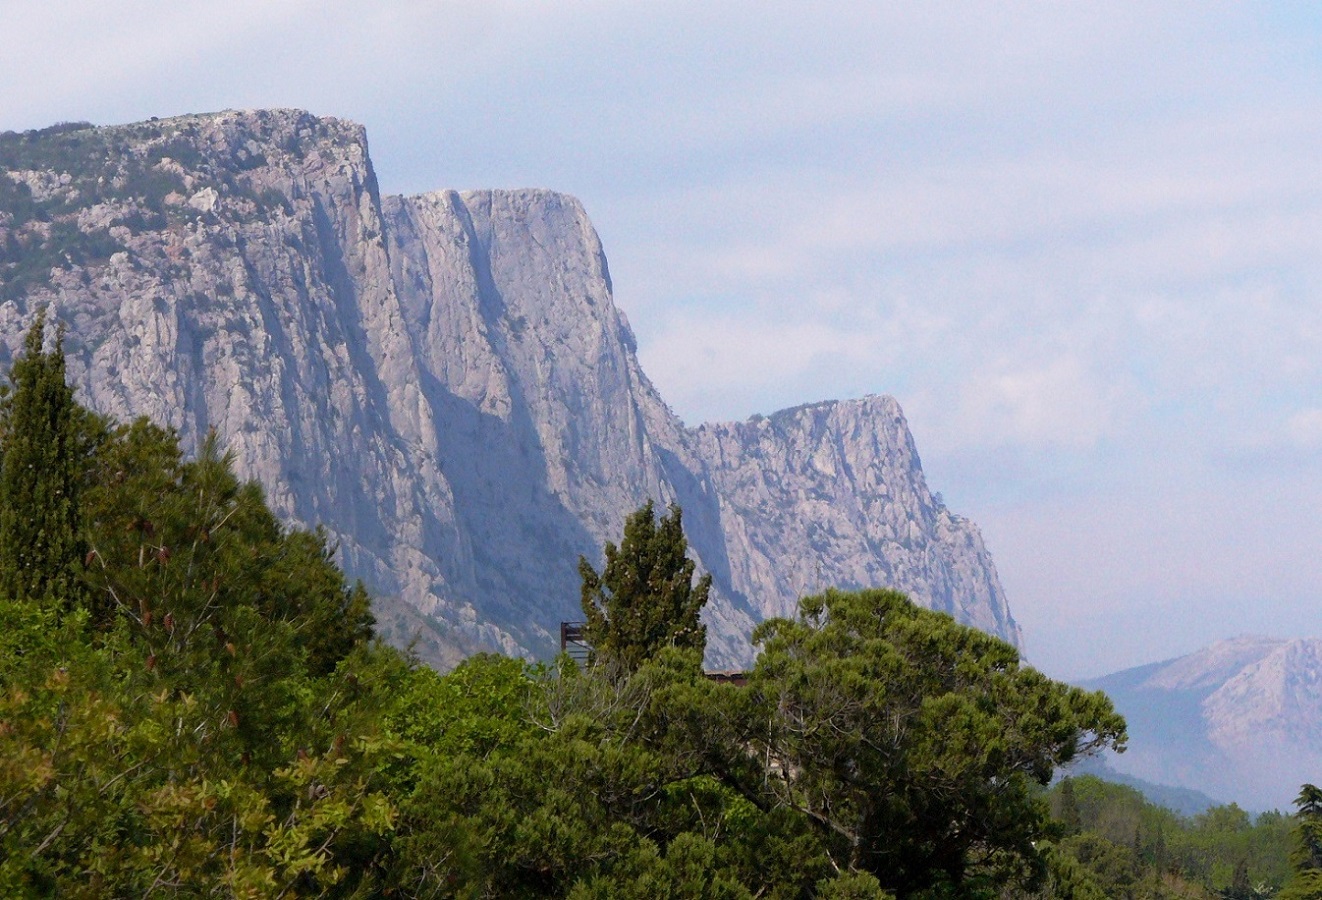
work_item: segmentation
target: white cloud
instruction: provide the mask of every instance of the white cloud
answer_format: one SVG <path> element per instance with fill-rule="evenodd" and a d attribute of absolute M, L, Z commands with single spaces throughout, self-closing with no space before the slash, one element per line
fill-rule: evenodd
<path fill-rule="evenodd" d="M 1013 366 L 967 380 L 957 417 L 961 430 L 976 437 L 979 445 L 992 446 L 1007 444 L 1087 449 L 1114 432 L 1117 422 L 1133 404 L 1132 398 L 1115 379 L 1087 370 L 1079 359 L 1066 357 L 1049 361 L 1044 365 L 1028 367 Z"/>

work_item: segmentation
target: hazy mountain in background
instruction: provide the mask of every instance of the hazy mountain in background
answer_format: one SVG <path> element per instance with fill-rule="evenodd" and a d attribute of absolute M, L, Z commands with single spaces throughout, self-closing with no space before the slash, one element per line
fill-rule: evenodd
<path fill-rule="evenodd" d="M 559 620 L 578 618 L 578 555 L 598 562 L 604 540 L 618 539 L 625 516 L 648 498 L 682 504 L 690 545 L 716 586 L 708 614 L 711 663 L 738 666 L 750 660 L 747 633 L 758 620 L 790 612 L 798 595 L 828 586 L 894 586 L 924 604 L 1019 644 L 1020 636 L 977 528 L 932 497 L 900 407 L 888 396 L 813 404 L 740 423 L 687 428 L 667 407 L 639 367 L 633 334 L 617 307 L 601 243 L 577 200 L 545 191 L 440 192 L 411 198 L 380 195 L 360 126 L 296 110 L 201 114 L 104 129 L 74 125 L 0 137 L 0 363 L 7 363 L 36 307 L 45 303 L 70 327 L 66 347 L 81 400 L 122 420 L 143 414 L 177 429 L 189 448 L 213 427 L 235 455 L 239 474 L 259 480 L 286 521 L 329 528 L 347 570 L 374 588 L 383 632 L 443 667 L 483 647 L 544 656 L 554 649 Z"/>
<path fill-rule="evenodd" d="M 1195 789 L 1254 810 L 1290 809 L 1302 783 L 1322 781 L 1322 641 L 1242 637 L 1215 643 L 1208 648 L 1180 658 L 1131 669 L 1085 683 L 1085 687 L 1107 691 L 1129 724 L 1130 743 L 1126 754 L 1107 756 L 1106 763 L 1116 771 L 1151 781 Z"/>
<path fill-rule="evenodd" d="M 1216 806 L 1224 805 L 1225 801 L 1221 801 L 1195 789 L 1155 783 L 1135 776 L 1116 771 L 1105 758 L 1093 756 L 1080 759 L 1058 773 L 1058 777 L 1091 775 L 1106 781 L 1131 787 L 1141 793 L 1147 801 L 1187 817 L 1197 816 Z"/>

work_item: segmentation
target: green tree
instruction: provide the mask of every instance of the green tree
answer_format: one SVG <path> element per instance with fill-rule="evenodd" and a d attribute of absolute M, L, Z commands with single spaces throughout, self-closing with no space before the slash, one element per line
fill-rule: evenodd
<path fill-rule="evenodd" d="M 603 677 L 597 669 L 544 683 L 546 707 L 532 730 L 545 744 L 509 755 L 510 772 L 556 770 L 556 797 L 522 787 L 511 795 L 547 804 L 546 834 L 561 837 L 587 827 L 575 851 L 584 859 L 609 859 L 601 828 L 628 827 L 635 835 L 615 848 L 616 865 L 583 865 L 577 870 L 600 895 L 668 895 L 659 866 L 680 858 L 673 848 L 712 847 L 714 865 L 726 870 L 705 889 L 733 884 L 762 897 L 879 896 L 888 889 L 902 896 L 992 895 L 1005 880 L 1031 881 L 1035 840 L 1047 832 L 1044 809 L 1035 803 L 1033 780 L 1013 772 L 1030 755 L 1026 743 L 1040 741 L 1039 758 L 1056 759 L 1089 747 L 1098 736 L 1085 732 L 1091 695 L 1059 696 L 1068 689 L 1034 675 L 994 686 L 976 682 L 980 667 L 999 665 L 973 640 L 942 648 L 947 628 L 963 634 L 948 618 L 915 609 L 914 617 L 937 630 L 896 643 L 895 656 L 909 675 L 893 682 L 863 647 L 859 659 L 840 641 L 766 647 L 746 689 L 703 679 L 696 654 L 668 647 L 623 680 Z M 541 839 L 531 849 L 503 851 L 483 858 L 474 871 L 490 873 L 515 858 L 529 871 L 557 871 L 570 854 L 542 857 L 555 844 Z M 933 864 L 931 835 L 940 822 L 953 846 L 970 835 L 961 875 Z M 950 716 L 949 692 L 962 692 L 985 719 L 970 734 L 968 716 Z M 422 808 L 434 809 L 460 792 L 435 790 Z M 474 822 L 446 833 L 488 833 L 489 826 Z M 1038 723 L 1061 715 L 1067 713 L 1056 736 Z M 1023 828 L 1024 843 L 1011 845 L 1005 835 L 1012 828 Z M 965 758 L 970 743 L 986 749 L 987 759 Z M 884 700 L 891 687 L 910 701 Z M 947 739 L 960 742 L 945 755 L 939 748 Z M 905 702 L 925 703 L 930 710 L 905 709 Z M 484 796 L 495 797 L 491 782 L 480 783 Z M 533 821 L 531 809 L 512 821 Z M 1091 719 L 1101 729 L 1119 722 Z"/>
<path fill-rule="evenodd" d="M 1249 874 L 1248 863 L 1246 859 L 1240 859 L 1235 866 L 1231 883 L 1228 889 L 1222 892 L 1222 896 L 1228 900 L 1256 900 L 1256 893 L 1253 889 Z"/>
<path fill-rule="evenodd" d="M 381 775 L 390 764 L 375 676 L 400 664 L 394 652 L 370 645 L 371 619 L 362 588 L 350 588 L 331 560 L 323 534 L 281 528 L 256 485 L 239 483 L 213 437 L 205 441 L 196 460 L 184 460 L 175 435 L 142 421 L 104 431 L 86 465 L 83 510 L 90 561 L 84 574 L 95 630 L 82 614 L 54 618 L 39 604 L 0 599 L 0 625 L 12 625 L 0 643 L 0 895 L 142 896 L 157 892 L 256 896 L 369 894 L 389 856 L 396 812 Z"/>
<path fill-rule="evenodd" d="M 1290 859 L 1294 871 L 1291 879 L 1279 895 L 1283 900 L 1319 900 L 1322 896 L 1322 788 L 1309 784 L 1304 784 L 1296 800 L 1297 818 L 1295 835 L 1296 845 Z"/>
<path fill-rule="evenodd" d="M 1069 858 L 1077 862 L 1106 898 L 1132 898 L 1136 896 L 1142 873 L 1140 862 L 1132 849 L 1112 842 L 1094 833 L 1085 833 L 1072 836 L 1063 841 L 1060 846 Z"/>
<path fill-rule="evenodd" d="M 807 900 L 833 873 L 810 826 L 792 810 L 759 808 L 719 778 L 713 745 L 742 748 L 727 712 L 747 695 L 740 687 L 713 683 L 702 676 L 696 651 L 665 648 L 630 675 L 609 672 L 602 667 L 543 670 L 491 656 L 475 657 L 448 675 L 412 675 L 390 719 L 416 763 L 403 767 L 397 890 L 410 896 L 589 897 L 760 897 L 772 900 Z M 830 896 L 870 898 L 868 878 L 846 878 Z"/>
<path fill-rule="evenodd" d="M 205 438 L 195 460 L 184 461 L 176 435 L 143 419 L 117 428 L 103 441 L 93 459 L 93 473 L 85 502 L 91 562 L 87 576 L 94 609 L 127 622 L 135 639 L 149 647 L 160 665 L 178 664 L 182 671 L 200 671 L 224 656 L 241 660 L 236 629 L 252 629 L 257 647 L 284 635 L 299 658 L 293 670 L 327 675 L 354 646 L 371 639 L 373 622 L 366 593 L 360 586 L 350 587 L 332 560 L 323 531 L 284 530 L 267 506 L 260 486 L 235 479 L 230 454 L 222 453 L 214 433 Z M 258 652 L 256 658 L 278 658 Z"/>
<path fill-rule="evenodd" d="M 65 362 L 62 350 L 62 329 L 57 329 L 52 350 L 44 350 L 47 326 L 45 309 L 39 311 L 25 338 L 24 345 L 9 374 L 9 388 L 0 404 L 0 594 L 15 600 L 57 600 L 68 607 L 77 598 L 83 549 L 80 534 L 79 488 L 83 450 L 78 422 L 80 410 L 66 381 Z"/>
<path fill-rule="evenodd" d="M 1189 819 L 1150 802 L 1132 787 L 1105 782 L 1089 774 L 1059 782 L 1049 793 L 1051 805 L 1059 819 L 1065 785 L 1070 785 L 1079 813 L 1080 831 L 1058 842 L 1055 850 L 1092 872 L 1099 884 L 1110 876 L 1098 870 L 1096 847 L 1107 846 L 1126 849 L 1137 865 L 1129 886 L 1122 891 L 1108 881 L 1107 895 L 1144 897 L 1242 895 L 1249 898 L 1273 896 L 1289 878 L 1287 855 L 1292 819 L 1276 812 L 1264 813 L 1253 820 L 1236 805 L 1214 807 Z"/>
<path fill-rule="evenodd" d="M 837 870 L 867 871 L 902 898 L 927 890 L 966 896 L 992 891 L 1007 883 L 1037 884 L 1045 873 L 1045 862 L 1033 844 L 1049 834 L 1049 817 L 1040 790 L 1057 766 L 1105 746 L 1124 746 L 1124 724 L 1106 697 L 1052 681 L 1021 664 L 1013 646 L 915 605 L 897 591 L 871 590 L 852 593 L 831 592 L 801 600 L 799 618 L 767 620 L 753 634 L 763 647 L 747 686 L 756 703 L 746 751 L 764 763 L 743 789 L 761 805 L 775 804 L 799 811 L 820 832 Z"/>
<path fill-rule="evenodd" d="M 1077 834 L 1081 829 L 1081 818 L 1074 790 L 1073 778 L 1066 777 L 1061 783 L 1055 797 L 1055 815 L 1062 825 L 1066 835 Z"/>
<path fill-rule="evenodd" d="M 695 564 L 687 556 L 688 545 L 682 529 L 682 514 L 678 505 L 671 505 L 668 513 L 657 522 L 651 500 L 627 518 L 620 547 L 608 541 L 605 546 L 606 565 L 600 574 L 581 556 L 579 563 L 582 609 L 586 618 L 585 637 L 599 659 L 631 673 L 665 646 L 704 650 L 707 633 L 699 614 L 709 598 L 711 575 L 704 575 L 694 585 Z"/>

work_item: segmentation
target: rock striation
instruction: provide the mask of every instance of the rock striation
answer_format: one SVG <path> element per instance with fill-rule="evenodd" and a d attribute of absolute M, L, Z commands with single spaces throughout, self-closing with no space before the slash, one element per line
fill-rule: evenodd
<path fill-rule="evenodd" d="M 714 487 L 723 531 L 729 584 L 745 596 L 763 598 L 757 610 L 763 616 L 791 616 L 798 597 L 832 586 L 893 586 L 964 622 L 1017 643 L 1021 642 L 976 527 L 951 513 L 926 487 L 918 454 L 899 404 L 889 396 L 871 396 L 858 400 L 810 404 L 741 423 L 704 425 L 691 432 L 692 445 Z"/>
<path fill-rule="evenodd" d="M 1243 637 L 1218 642 L 1188 656 L 1120 672 L 1089 682 L 1086 687 L 1107 691 L 1130 726 L 1130 750 L 1107 760 L 1112 769 L 1142 778 L 1194 789 L 1238 803 L 1250 809 L 1289 809 L 1302 783 L 1315 781 L 1322 766 L 1322 640 Z"/>
<path fill-rule="evenodd" d="M 682 505 L 691 548 L 716 585 L 708 618 L 712 664 L 737 667 L 752 658 L 747 635 L 758 620 L 791 612 L 798 595 L 827 586 L 888 586 L 1018 644 L 1020 635 L 976 527 L 946 510 L 930 493 L 899 405 L 889 397 L 815 404 L 744 422 L 685 428 L 639 368 L 634 336 L 617 306 L 600 239 L 577 200 L 544 190 L 441 192 L 412 197 L 381 196 L 360 126 L 292 109 L 195 115 L 110 128 L 73 125 L 0 137 L 0 362 L 8 362 L 36 305 L 48 303 L 69 327 L 70 368 L 84 403 L 119 418 L 145 415 L 177 429 L 188 447 L 214 427 L 234 454 L 237 470 L 264 485 L 274 508 L 290 523 L 327 527 L 348 571 L 373 587 L 384 634 L 443 667 L 480 648 L 544 655 L 553 650 L 558 621 L 577 616 L 579 554 L 598 563 L 603 541 L 618 538 L 625 516 L 648 498 Z"/>

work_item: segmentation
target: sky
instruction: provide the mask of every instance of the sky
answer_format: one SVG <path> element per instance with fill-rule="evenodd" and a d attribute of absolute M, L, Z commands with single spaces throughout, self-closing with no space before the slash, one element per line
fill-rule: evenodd
<path fill-rule="evenodd" d="M 444 188 L 547 187 L 580 197 L 604 241 L 619 305 L 633 324 L 644 369 L 685 422 L 737 419 L 817 400 L 889 393 L 904 407 L 932 489 L 980 527 L 1025 638 L 1027 659 L 1055 677 L 1082 678 L 1183 654 L 1235 634 L 1322 638 L 1322 122 L 1322 10 L 1315 3 L 1123 2 L 1091 5 L 1027 2 L 792 4 L 772 2 L 581 2 L 265 0 L 0 3 L 0 131 L 78 120 L 109 124 L 229 108 L 297 107 L 365 124 L 382 190 L 404 194 Z"/>

